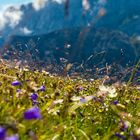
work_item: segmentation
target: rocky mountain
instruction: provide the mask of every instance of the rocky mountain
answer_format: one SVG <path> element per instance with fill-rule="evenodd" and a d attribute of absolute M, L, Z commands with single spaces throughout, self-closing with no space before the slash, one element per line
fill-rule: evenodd
<path fill-rule="evenodd" d="M 102 27 L 102 26 L 107 28 L 116 29 L 120 30 L 126 33 L 131 36 L 131 35 L 136 34 L 140 35 L 140 7 L 140 1 L 138 0 L 108 0 L 108 1 L 105 6 L 105 7 L 107 10 L 107 11 L 106 15 L 101 18 L 97 23 L 96 26 L 98 27 Z"/>
<path fill-rule="evenodd" d="M 38 60 L 42 60 L 47 63 L 45 64 L 54 63 L 60 64 L 64 62 L 68 63 L 76 63 L 80 64 L 83 63 L 89 67 L 93 68 L 95 66 L 103 67 L 107 64 L 109 65 L 113 64 L 117 64 L 125 67 L 133 65 L 138 57 L 135 56 L 137 56 L 136 49 L 128 35 L 124 33 L 117 30 L 109 30 L 105 28 L 101 28 L 97 30 L 93 27 L 89 27 L 87 28 L 74 28 L 73 30 L 69 29 L 62 30 L 53 32 L 45 35 L 33 36 L 24 37 L 22 36 L 13 36 L 7 45 L 7 50 L 6 54 L 4 58 L 12 59 L 14 60 L 15 59 L 31 61 L 37 62 Z"/>
<path fill-rule="evenodd" d="M 139 24 L 140 22 L 140 1 L 138 0 L 116 0 L 88 0 L 90 7 L 88 10 L 85 10 L 81 0 L 69 0 L 69 3 L 63 3 L 65 2 L 60 3 L 51 0 L 47 0 L 47 1 L 44 7 L 39 9 L 40 10 L 35 10 L 32 3 L 31 3 L 27 5 L 22 5 L 19 10 L 22 14 L 21 13 L 21 18 L 19 22 L 14 28 L 9 28 L 9 26 L 8 26 L 3 30 L 3 34 L 5 35 L 9 34 L 14 35 L 12 34 L 29 35 L 27 34 L 34 35 L 45 34 L 49 33 L 53 31 L 77 27 L 81 27 L 90 26 L 92 23 L 97 28 L 103 27 L 117 30 L 117 29 L 122 31 L 130 35 L 132 35 L 136 33 L 139 34 L 140 32 Z M 12 12 L 11 9 L 16 11 L 18 9 L 14 8 L 11 8 L 11 7 L 6 10 Z"/>
<path fill-rule="evenodd" d="M 24 14 L 22 19 L 16 27 L 14 31 L 8 28 L 11 32 L 12 36 L 8 39 L 6 47 L 10 50 L 5 49 L 5 59 L 8 55 L 12 58 L 19 58 L 25 60 L 30 57 L 31 61 L 44 60 L 48 63 L 62 63 L 63 61 L 67 63 L 77 63 L 86 65 L 92 69 L 95 65 L 99 65 L 99 67 L 103 67 L 107 64 L 117 64 L 125 67 L 128 65 L 133 65 L 140 56 L 140 41 L 139 37 L 140 29 L 140 16 L 140 1 L 138 0 L 107 0 L 101 0 L 95 1 L 89 0 L 90 5 L 90 9 L 86 10 L 84 8 L 81 0 L 69 0 L 69 3 L 60 3 L 62 4 L 49 0 L 45 7 L 37 11 L 34 9 L 32 4 L 27 5 L 23 5 L 19 8 Z M 23 35 L 22 31 L 31 32 L 28 36 Z M 17 49 L 19 51 L 16 53 Z"/>

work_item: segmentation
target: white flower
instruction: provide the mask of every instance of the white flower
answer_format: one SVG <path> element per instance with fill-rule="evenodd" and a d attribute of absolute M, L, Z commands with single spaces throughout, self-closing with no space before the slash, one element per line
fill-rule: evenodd
<path fill-rule="evenodd" d="M 107 86 L 101 85 L 100 87 L 99 85 L 99 90 L 104 93 L 107 93 L 110 98 L 113 98 L 117 96 L 116 88 L 113 86 Z"/>

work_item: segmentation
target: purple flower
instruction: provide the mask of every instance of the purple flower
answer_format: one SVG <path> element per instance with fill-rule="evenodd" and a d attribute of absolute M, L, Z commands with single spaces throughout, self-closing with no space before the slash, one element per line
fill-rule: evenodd
<path fill-rule="evenodd" d="M 6 129 L 2 127 L 0 127 L 0 140 L 4 140 L 4 139 L 6 135 Z"/>
<path fill-rule="evenodd" d="M 113 104 L 116 105 L 119 103 L 116 99 L 114 102 L 113 100 Z"/>
<path fill-rule="evenodd" d="M 125 137 L 119 133 L 116 133 L 115 136 L 123 140 L 126 140 L 126 137 Z"/>
<path fill-rule="evenodd" d="M 79 92 L 83 90 L 84 88 L 81 86 L 80 85 L 77 89 Z"/>
<path fill-rule="evenodd" d="M 85 98 L 81 98 L 80 101 L 80 102 L 85 103 L 86 101 L 86 99 Z"/>
<path fill-rule="evenodd" d="M 36 93 L 32 93 L 30 96 L 33 101 L 37 100 L 38 96 L 38 94 Z"/>
<path fill-rule="evenodd" d="M 40 109 L 36 107 L 33 107 L 29 109 L 24 112 L 24 118 L 27 120 L 37 119 L 41 119 Z"/>
<path fill-rule="evenodd" d="M 17 135 L 14 135 L 12 136 L 5 137 L 7 138 L 4 140 L 19 140 L 19 136 Z"/>
<path fill-rule="evenodd" d="M 37 100 L 33 100 L 32 105 L 34 106 L 39 102 Z"/>
<path fill-rule="evenodd" d="M 123 131 L 127 130 L 130 126 L 131 128 L 131 123 L 128 121 L 121 121 L 121 125 L 120 130 Z"/>
<path fill-rule="evenodd" d="M 16 92 L 20 92 L 22 90 L 18 89 L 17 88 Z"/>
<path fill-rule="evenodd" d="M 12 86 L 21 86 L 21 83 L 17 80 L 12 82 Z"/>
<path fill-rule="evenodd" d="M 44 85 L 43 85 L 37 90 L 40 91 L 46 91 L 46 89 Z"/>
<path fill-rule="evenodd" d="M 18 135 L 6 136 L 6 129 L 2 127 L 0 127 L 0 140 L 19 140 L 19 136 Z"/>

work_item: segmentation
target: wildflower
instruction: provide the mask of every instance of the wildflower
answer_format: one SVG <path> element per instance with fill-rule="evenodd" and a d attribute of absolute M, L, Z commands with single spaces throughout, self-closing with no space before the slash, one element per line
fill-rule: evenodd
<path fill-rule="evenodd" d="M 80 101 L 81 103 L 85 103 L 86 101 L 86 99 L 85 98 L 81 98 Z"/>
<path fill-rule="evenodd" d="M 40 91 L 46 91 L 46 89 L 44 85 L 43 85 L 37 90 Z"/>
<path fill-rule="evenodd" d="M 74 96 L 70 99 L 75 102 L 80 100 L 82 98 L 80 97 Z"/>
<path fill-rule="evenodd" d="M 116 105 L 119 103 L 116 99 L 114 102 L 113 100 L 113 104 Z"/>
<path fill-rule="evenodd" d="M 19 140 L 19 136 L 18 135 L 6 136 L 6 129 L 2 127 L 0 127 L 0 140 Z"/>
<path fill-rule="evenodd" d="M 4 140 L 5 136 L 6 136 L 6 132 L 5 128 L 1 127 L 0 128 L 0 140 Z"/>
<path fill-rule="evenodd" d="M 127 140 L 126 139 L 122 134 L 118 133 L 116 133 L 115 136 L 123 140 Z"/>
<path fill-rule="evenodd" d="M 130 127 L 131 127 L 131 123 L 128 121 L 124 121 L 124 126 L 126 129 Z"/>
<path fill-rule="evenodd" d="M 120 123 L 120 130 L 123 131 L 124 131 L 131 127 L 131 123 L 128 121 L 123 121 L 123 119 Z"/>
<path fill-rule="evenodd" d="M 92 99 L 95 98 L 91 95 L 85 97 L 86 101 L 94 100 Z"/>
<path fill-rule="evenodd" d="M 117 95 L 116 88 L 112 86 L 108 87 L 103 85 L 98 87 L 100 88 L 99 89 L 100 91 L 105 93 L 108 94 L 109 97 L 112 98 L 116 97 Z"/>
<path fill-rule="evenodd" d="M 113 92 L 111 92 L 107 95 L 111 98 L 113 98 L 117 96 L 118 95 L 117 92 L 111 91 Z"/>
<path fill-rule="evenodd" d="M 24 112 L 24 118 L 27 120 L 37 119 L 41 119 L 40 109 L 36 107 L 33 107 L 29 109 Z"/>
<path fill-rule="evenodd" d="M 12 86 L 20 86 L 22 84 L 17 80 L 12 82 Z"/>
<path fill-rule="evenodd" d="M 37 100 L 33 100 L 32 105 L 34 106 L 39 102 Z"/>
<path fill-rule="evenodd" d="M 85 89 L 81 86 L 76 86 L 77 93 L 78 92 L 83 91 Z"/>
<path fill-rule="evenodd" d="M 16 92 L 20 92 L 22 90 L 18 89 L 17 88 Z"/>
<path fill-rule="evenodd" d="M 14 136 L 9 136 L 4 139 L 6 140 L 19 140 L 19 136 L 17 135 L 12 135 Z"/>
<path fill-rule="evenodd" d="M 36 93 L 32 93 L 30 96 L 33 101 L 37 100 L 38 96 L 38 94 Z"/>

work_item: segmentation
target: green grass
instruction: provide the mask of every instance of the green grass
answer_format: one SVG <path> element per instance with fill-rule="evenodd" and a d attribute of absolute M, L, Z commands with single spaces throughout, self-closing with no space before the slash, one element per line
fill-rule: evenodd
<path fill-rule="evenodd" d="M 131 84 L 128 85 L 124 83 L 121 84 L 103 85 L 103 80 L 88 81 L 84 79 L 72 79 L 68 77 L 63 77 L 53 76 L 47 73 L 37 71 L 33 72 L 24 70 L 20 70 L 15 68 L 9 68 L 3 65 L 0 65 L 0 80 L 1 84 L 0 89 L 0 126 L 7 128 L 8 135 L 14 134 L 18 134 L 21 140 L 89 140 L 116 140 L 125 138 L 129 140 L 136 138 L 140 140 L 140 91 L 138 86 L 131 86 Z M 37 120 L 25 120 L 23 116 L 25 111 L 33 106 L 32 101 L 30 98 L 30 94 L 36 92 L 37 92 L 39 96 L 37 100 L 37 105 L 40 109 L 42 118 Z M 12 86 L 11 83 L 15 80 L 22 82 L 22 86 Z M 38 88 L 44 84 L 46 88 L 46 92 L 41 92 L 37 91 Z M 123 138 L 118 138 L 115 133 L 119 133 Z M 116 104 L 112 103 L 115 101 L 119 102 Z M 17 92 L 17 89 L 20 89 L 20 92 Z M 80 100 L 81 97 L 84 100 Z M 124 131 L 121 130 L 124 128 Z"/>

